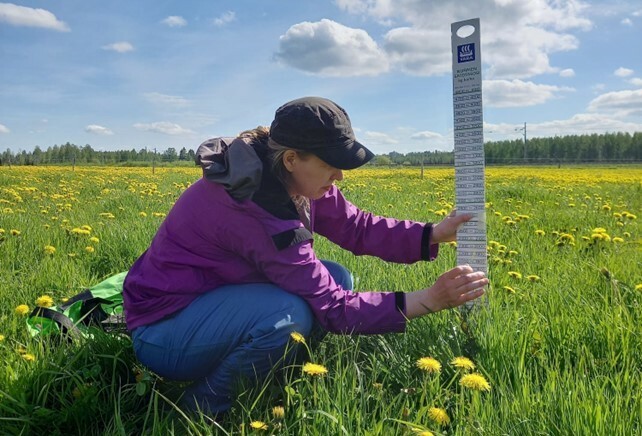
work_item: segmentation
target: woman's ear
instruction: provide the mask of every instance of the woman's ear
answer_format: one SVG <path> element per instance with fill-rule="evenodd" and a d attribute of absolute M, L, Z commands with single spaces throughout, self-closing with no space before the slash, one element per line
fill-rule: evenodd
<path fill-rule="evenodd" d="M 289 172 L 293 172 L 295 164 L 298 158 L 298 154 L 293 150 L 288 150 L 284 152 L 283 157 L 283 162 L 284 166 Z"/>

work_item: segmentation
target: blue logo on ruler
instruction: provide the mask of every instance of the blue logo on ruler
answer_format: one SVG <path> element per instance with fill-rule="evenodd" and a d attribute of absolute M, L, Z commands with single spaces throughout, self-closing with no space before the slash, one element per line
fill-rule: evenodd
<path fill-rule="evenodd" d="M 470 62 L 475 60 L 475 44 L 473 43 L 466 44 L 457 46 L 458 63 Z"/>

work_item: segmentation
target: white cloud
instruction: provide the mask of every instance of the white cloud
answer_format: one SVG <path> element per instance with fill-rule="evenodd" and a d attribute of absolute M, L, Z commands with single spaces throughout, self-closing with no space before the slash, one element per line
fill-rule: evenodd
<path fill-rule="evenodd" d="M 156 92 L 152 92 L 143 94 L 146 99 L 151 102 L 155 104 L 160 104 L 172 106 L 177 107 L 185 107 L 191 104 L 189 100 L 179 96 L 175 96 L 163 94 Z"/>
<path fill-rule="evenodd" d="M 5 22 L 15 26 L 36 27 L 49 29 L 64 32 L 71 31 L 66 23 L 57 19 L 55 15 L 47 10 L 31 8 L 17 5 L 10 3 L 0 3 L 0 22 Z"/>
<path fill-rule="evenodd" d="M 537 84 L 532 82 L 527 82 L 519 80 L 485 80 L 483 83 L 483 94 L 485 103 L 490 107 L 522 107 L 542 104 L 554 98 L 558 97 L 559 93 L 573 91 L 573 89 L 568 87 L 561 87 L 550 85 Z"/>
<path fill-rule="evenodd" d="M 0 134 L 5 133 L 10 133 L 9 127 L 8 129 L 4 124 L 0 124 Z"/>
<path fill-rule="evenodd" d="M 628 90 L 610 92 L 598 96 L 589 103 L 588 108 L 589 112 L 598 112 L 602 114 L 611 114 L 618 117 L 624 117 L 634 115 L 642 115 L 642 89 Z"/>
<path fill-rule="evenodd" d="M 362 135 L 367 139 L 367 143 L 375 145 L 392 145 L 400 143 L 398 140 L 385 133 L 373 131 L 367 131 Z"/>
<path fill-rule="evenodd" d="M 573 69 L 569 68 L 568 69 L 564 69 L 559 72 L 560 77 L 564 77 L 566 78 L 575 76 L 575 72 Z"/>
<path fill-rule="evenodd" d="M 220 27 L 236 20 L 235 12 L 231 11 L 227 11 L 218 17 L 213 20 L 213 24 L 216 26 Z"/>
<path fill-rule="evenodd" d="M 628 82 L 635 86 L 642 87 L 642 78 L 639 78 L 635 77 L 637 78 L 631 78 Z"/>
<path fill-rule="evenodd" d="M 128 42 L 124 41 L 120 42 L 118 42 L 106 45 L 102 47 L 104 50 L 108 50 L 113 51 L 120 53 L 124 53 L 129 52 L 134 50 L 134 48 L 132 44 Z"/>
<path fill-rule="evenodd" d="M 133 125 L 134 128 L 145 131 L 150 131 L 164 134 L 169 135 L 181 135 L 195 133 L 190 130 L 184 128 L 177 124 L 169 122 L 156 122 L 152 123 L 137 123 Z"/>
<path fill-rule="evenodd" d="M 384 48 L 392 63 L 401 70 L 411 74 L 430 76 L 444 74 L 451 71 L 451 53 L 449 49 L 449 32 L 419 29 L 407 27 L 401 27 L 389 31 L 384 38 Z"/>
<path fill-rule="evenodd" d="M 442 139 L 444 136 L 440 134 L 435 132 L 429 131 L 422 131 L 414 133 L 409 137 L 414 140 L 418 140 L 422 141 L 425 140 Z"/>
<path fill-rule="evenodd" d="M 633 74 L 635 72 L 631 69 L 622 67 L 619 67 L 619 68 L 615 70 L 613 74 L 616 76 L 621 77 L 627 77 Z"/>
<path fill-rule="evenodd" d="M 387 71 L 390 66 L 383 52 L 365 31 L 348 27 L 327 19 L 323 19 L 318 22 L 304 22 L 296 24 L 289 28 L 285 34 L 280 37 L 279 50 L 275 56 L 280 62 L 304 71 L 329 76 L 353 76 L 374 75 Z"/>
<path fill-rule="evenodd" d="M 632 20 L 628 18 L 623 18 L 625 19 L 621 20 L 621 24 L 629 26 L 632 26 L 633 24 Z"/>
<path fill-rule="evenodd" d="M 179 16 L 169 16 L 160 22 L 170 27 L 182 27 L 188 24 L 187 23 L 187 22 L 183 17 Z"/>
<path fill-rule="evenodd" d="M 85 127 L 85 131 L 89 133 L 108 136 L 109 135 L 113 135 L 113 131 L 112 131 L 108 128 L 98 125 L 91 124 L 93 125 L 88 125 Z"/>
<path fill-rule="evenodd" d="M 461 0 L 457 2 L 436 2 L 409 0 L 334 0 L 339 8 L 354 14 L 365 14 L 380 22 L 403 22 L 410 25 L 391 29 L 385 36 L 385 49 L 401 69 L 411 73 L 428 75 L 445 73 L 450 61 L 450 23 L 470 18 L 470 11 L 474 11 L 480 17 L 483 52 L 482 57 L 484 63 L 489 66 L 487 73 L 489 78 L 526 78 L 541 74 L 558 72 L 559 68 L 551 64 L 550 55 L 557 52 L 578 49 L 579 41 L 570 31 L 591 29 L 591 21 L 584 17 L 587 5 L 577 0 L 558 1 L 544 0 L 517 1 L 509 0 Z"/>

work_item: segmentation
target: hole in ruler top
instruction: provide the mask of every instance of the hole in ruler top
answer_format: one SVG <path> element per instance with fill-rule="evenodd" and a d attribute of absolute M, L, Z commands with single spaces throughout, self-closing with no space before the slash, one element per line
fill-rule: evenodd
<path fill-rule="evenodd" d="M 467 38 L 474 34 L 475 33 L 476 29 L 473 25 L 469 24 L 464 24 L 464 25 L 458 28 L 455 33 L 460 38 Z"/>

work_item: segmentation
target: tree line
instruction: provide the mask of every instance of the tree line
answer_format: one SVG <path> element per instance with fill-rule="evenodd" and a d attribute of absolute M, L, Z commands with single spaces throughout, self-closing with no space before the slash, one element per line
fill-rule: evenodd
<path fill-rule="evenodd" d="M 550 164 L 561 163 L 618 162 L 642 162 L 642 131 L 632 134 L 619 132 L 602 134 L 557 136 L 540 138 L 536 137 L 526 141 L 520 140 L 489 141 L 484 144 L 485 159 L 487 164 L 539 163 Z M 101 165 L 160 165 L 193 164 L 195 156 L 194 150 L 183 147 L 178 151 L 171 147 L 159 152 L 154 148 L 109 151 L 95 150 L 89 145 L 79 146 L 68 142 L 65 144 L 52 146 L 43 151 L 38 145 L 31 151 L 22 151 L 15 153 L 8 149 L 0 154 L 0 165 L 37 165 L 58 164 Z M 405 154 L 394 152 L 378 155 L 371 162 L 375 165 L 452 165 L 454 161 L 454 151 L 434 151 L 412 152 Z"/>

